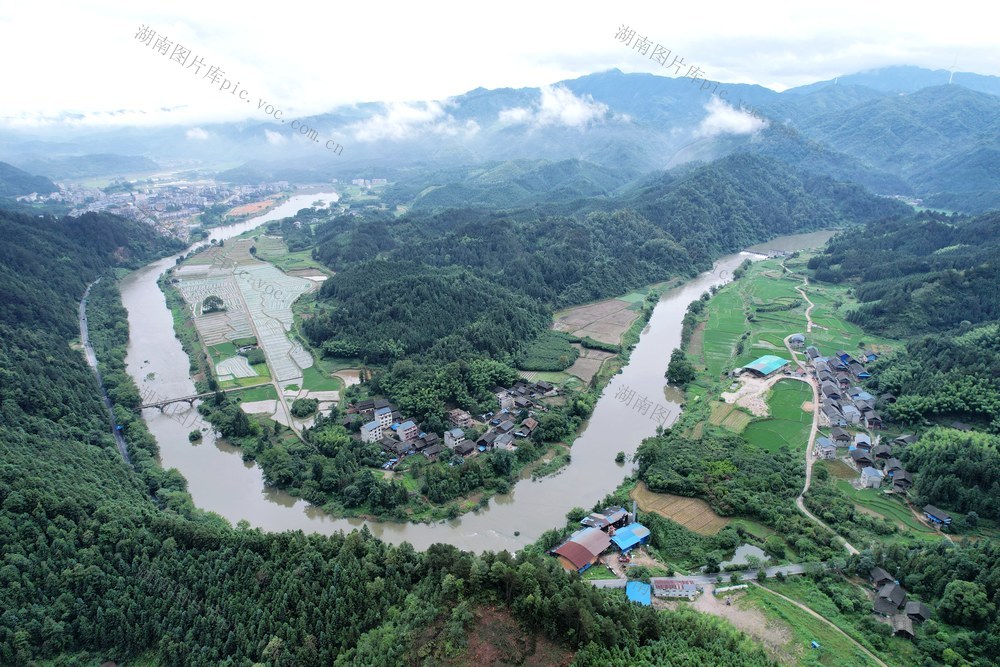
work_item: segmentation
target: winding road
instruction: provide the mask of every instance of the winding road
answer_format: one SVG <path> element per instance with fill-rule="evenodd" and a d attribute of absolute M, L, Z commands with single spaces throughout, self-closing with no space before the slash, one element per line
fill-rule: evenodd
<path fill-rule="evenodd" d="M 805 454 L 806 464 L 806 471 L 804 487 L 795 502 L 797 507 L 805 516 L 818 525 L 832 532 L 850 554 L 854 555 L 860 552 L 842 536 L 806 508 L 804 498 L 810 488 L 815 457 L 813 455 L 815 440 L 818 435 L 820 406 L 818 387 L 815 378 L 806 375 L 795 379 L 803 381 L 810 385 L 813 395 L 813 420 Z M 791 335 L 784 337 L 784 344 L 791 357 L 804 372 L 806 367 L 790 344 Z M 807 325 L 807 331 L 811 331 L 813 325 L 810 313 L 814 305 L 801 287 L 795 287 L 805 300 L 810 304 L 806 311 Z M 803 286 L 808 285 L 807 278 L 803 278 Z M 786 272 L 793 273 L 783 265 Z"/>

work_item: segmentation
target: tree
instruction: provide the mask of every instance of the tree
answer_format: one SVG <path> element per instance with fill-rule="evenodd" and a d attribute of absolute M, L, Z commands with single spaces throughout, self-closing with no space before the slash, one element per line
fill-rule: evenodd
<path fill-rule="evenodd" d="M 204 299 L 202 306 L 202 311 L 205 313 L 215 312 L 225 310 L 224 302 L 218 295 L 210 295 Z"/>
<path fill-rule="evenodd" d="M 675 348 L 672 352 L 666 375 L 669 382 L 679 386 L 685 386 L 696 378 L 696 373 L 693 366 L 681 349 Z"/>
<path fill-rule="evenodd" d="M 995 606 L 989 601 L 986 589 L 980 584 L 967 581 L 955 580 L 949 582 L 946 587 L 938 609 L 943 620 L 956 625 L 960 625 L 976 629 L 984 627 L 993 616 L 995 612 Z"/>

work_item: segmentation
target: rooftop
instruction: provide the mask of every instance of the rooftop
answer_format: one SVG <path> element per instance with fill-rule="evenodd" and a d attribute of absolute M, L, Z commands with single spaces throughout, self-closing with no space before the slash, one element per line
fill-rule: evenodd
<path fill-rule="evenodd" d="M 648 607 L 651 603 L 651 585 L 636 581 L 629 581 L 626 585 L 626 595 L 629 600 Z"/>
<path fill-rule="evenodd" d="M 746 369 L 758 372 L 764 375 L 768 375 L 778 370 L 784 366 L 789 364 L 788 360 L 772 355 L 764 355 L 743 367 Z"/>
<path fill-rule="evenodd" d="M 650 535 L 649 529 L 641 524 L 637 523 L 632 523 L 617 530 L 611 540 L 617 547 L 623 551 L 628 550 L 638 545 Z"/>

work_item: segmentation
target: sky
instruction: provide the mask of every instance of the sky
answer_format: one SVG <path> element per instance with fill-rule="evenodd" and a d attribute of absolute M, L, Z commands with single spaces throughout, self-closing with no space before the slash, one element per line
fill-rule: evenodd
<path fill-rule="evenodd" d="M 265 121 L 268 105 L 285 115 L 321 113 L 337 106 L 376 101 L 444 100 L 475 88 L 536 87 L 607 69 L 664 74 L 669 72 L 614 39 L 622 25 L 666 48 L 716 81 L 759 84 L 777 90 L 873 68 L 900 64 L 1000 75 L 1000 50 L 996 46 L 997 9 L 955 1 L 924 12 L 911 2 L 844 1 L 827 4 L 792 2 L 625 3 L 506 0 L 502 3 L 422 2 L 293 3 L 245 1 L 157 2 L 105 0 L 8 2 L 0 3 L 0 55 L 4 63 L 0 126 L 15 127 L 187 124 L 249 118 Z M 143 25 L 169 41 L 166 56 L 135 37 Z M 185 64 L 170 59 L 177 44 L 189 50 Z"/>

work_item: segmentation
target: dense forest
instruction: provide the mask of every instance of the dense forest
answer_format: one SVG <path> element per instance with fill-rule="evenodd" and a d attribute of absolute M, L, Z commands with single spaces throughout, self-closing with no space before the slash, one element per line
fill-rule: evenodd
<path fill-rule="evenodd" d="M 900 457 L 910 471 L 917 473 L 915 486 L 910 492 L 918 505 L 930 503 L 966 514 L 965 521 L 975 522 L 978 516 L 1000 521 L 1000 437 L 987 434 L 939 427 L 925 432 L 919 441 L 901 452 Z"/>
<path fill-rule="evenodd" d="M 115 358 L 104 365 L 110 376 L 119 375 L 123 331 L 109 268 L 145 261 L 174 248 L 147 235 L 147 228 L 107 216 L 61 221 L 0 214 L 3 231 L 16 245 L 4 244 L 0 293 L 18 295 L 18 308 L 3 308 L 0 319 L 0 664 L 21 664 L 42 660 L 63 664 L 135 661 L 175 665 L 397 665 L 414 659 L 416 646 L 425 658 L 439 660 L 461 655 L 477 605 L 499 605 L 531 631 L 542 632 L 573 650 L 579 665 L 604 665 L 627 657 L 636 664 L 689 664 L 771 665 L 763 649 L 720 621 L 688 613 L 660 613 L 628 603 L 620 593 L 601 591 L 569 574 L 537 549 L 477 556 L 438 544 L 419 554 L 406 544 L 393 548 L 362 532 L 324 537 L 293 532 L 269 534 L 240 525 L 235 529 L 179 500 L 187 494 L 170 479 L 152 494 L 148 480 L 127 466 L 116 451 L 94 377 L 80 352 L 69 345 L 77 335 L 75 306 L 87 283 L 104 274 L 92 295 L 98 350 Z M 125 375 L 113 387 L 117 399 L 129 401 Z M 78 223 L 96 233 L 78 235 Z"/>
<path fill-rule="evenodd" d="M 824 253 L 812 258 L 809 265 L 816 279 L 828 282 L 848 282 L 856 284 L 855 293 L 861 305 L 851 319 L 867 329 L 893 337 L 908 337 L 914 334 L 937 332 L 1000 319 L 1000 237 L 996 234 L 1000 213 L 992 213 L 973 218 L 950 216 L 925 211 L 917 216 L 871 224 L 832 239 Z"/>

